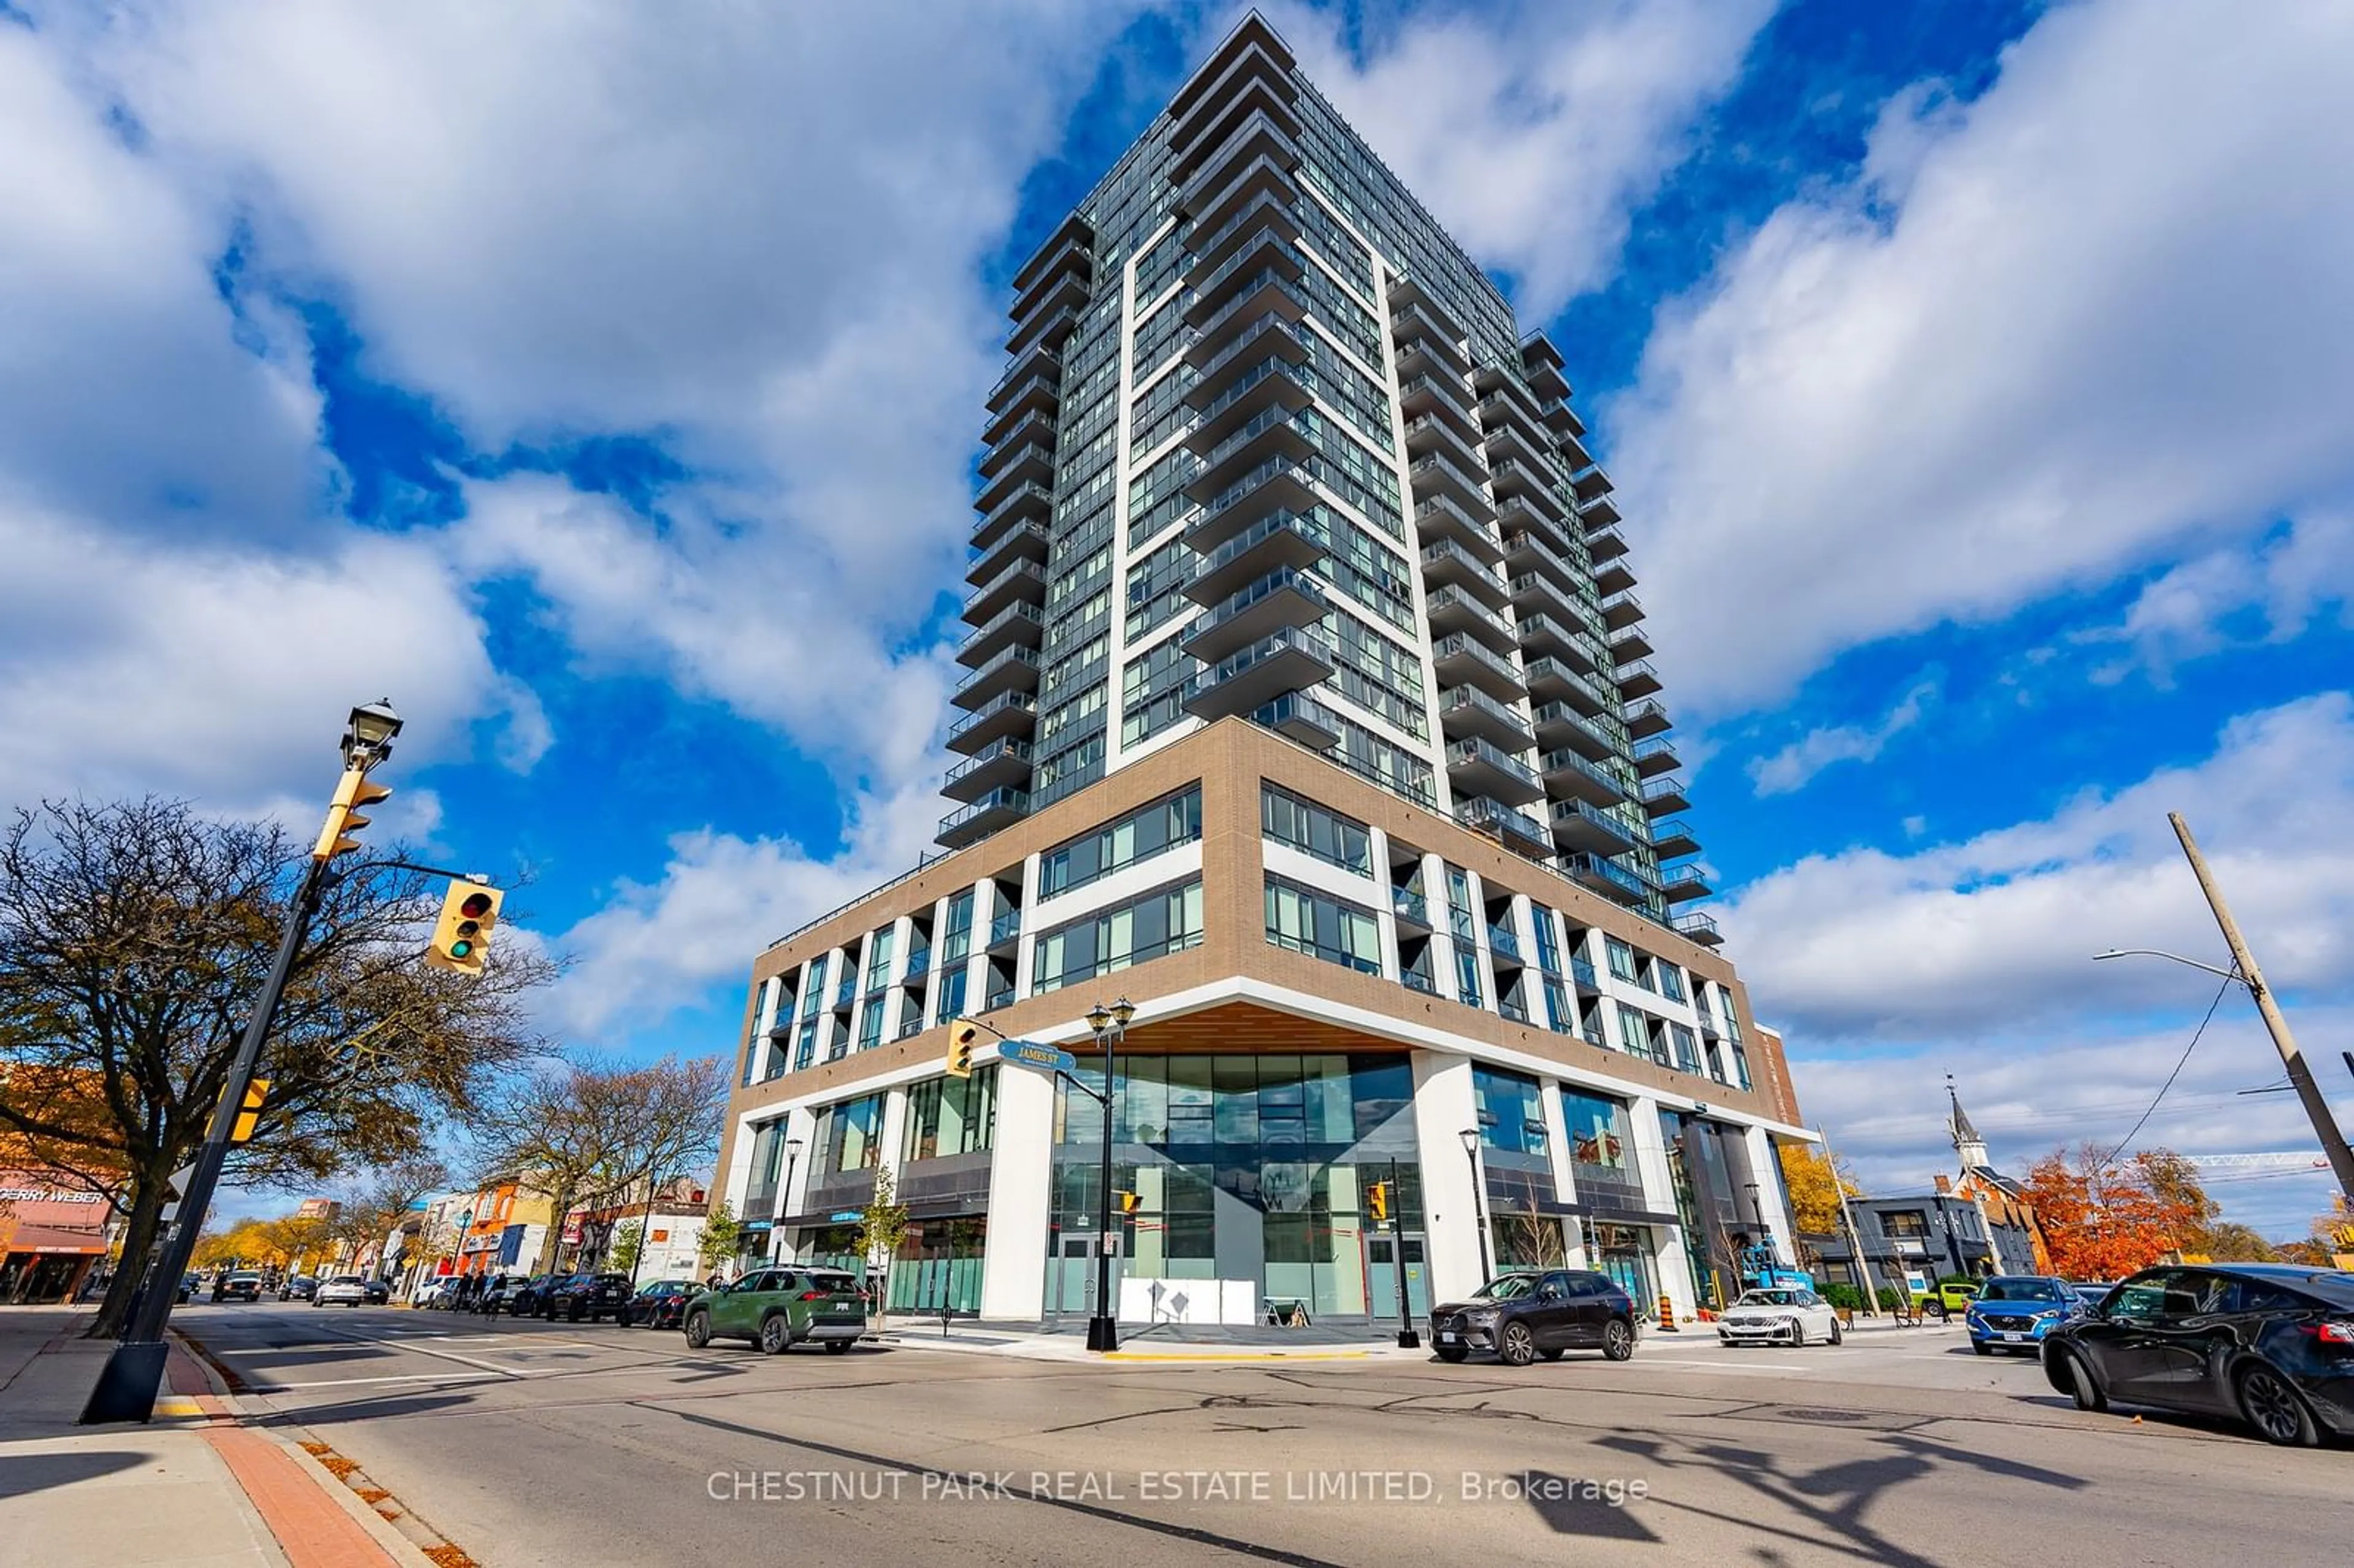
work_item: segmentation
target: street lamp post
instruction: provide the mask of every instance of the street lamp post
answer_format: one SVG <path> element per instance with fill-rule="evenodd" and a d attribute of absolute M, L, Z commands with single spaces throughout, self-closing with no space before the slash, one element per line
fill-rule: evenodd
<path fill-rule="evenodd" d="M 150 1420 L 168 1353 L 163 1334 L 212 1199 L 270 1028 L 338 845 L 332 831 L 312 854 L 284 921 L 276 955 L 232 1062 L 205 1139 L 179 1196 L 172 1230 L 151 1268 L 124 1336 L 113 1348 L 80 1417 L 80 1424 Z M 363 774 L 387 758 L 402 722 L 386 701 L 353 708 L 340 747 L 347 772 Z M 347 802 L 338 794 L 339 811 L 329 819 L 331 830 L 345 821 Z"/>
<path fill-rule="evenodd" d="M 786 1139 L 787 1164 L 783 1185 L 780 1189 L 771 1217 L 771 1255 L 776 1261 L 784 1262 L 780 1222 L 790 1206 L 799 1154 L 804 1146 L 804 1140 L 799 1138 Z"/>
<path fill-rule="evenodd" d="M 1463 1129 L 1459 1135 L 1470 1163 L 1475 1209 L 1475 1235 L 1479 1247 L 1481 1284 L 1485 1284 L 1492 1276 L 1487 1235 L 1487 1221 L 1481 1189 L 1479 1153 L 1480 1134 L 1477 1128 Z"/>
<path fill-rule="evenodd" d="M 1087 1350 L 1106 1353 L 1118 1349 L 1116 1314 L 1111 1298 L 1112 1172 L 1116 1097 L 1114 1090 L 1118 1051 L 1136 1008 L 1123 996 L 1108 1007 L 1099 1003 L 1090 1010 L 1086 1021 L 1103 1056 L 1102 1134 L 1100 1151 L 1097 1275 L 1094 1312 L 1088 1321 Z"/>

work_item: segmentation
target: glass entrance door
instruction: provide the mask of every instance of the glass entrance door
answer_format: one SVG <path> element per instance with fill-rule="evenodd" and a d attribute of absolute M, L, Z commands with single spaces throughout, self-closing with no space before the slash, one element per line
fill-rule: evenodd
<path fill-rule="evenodd" d="M 1397 1314 L 1395 1238 L 1388 1233 L 1366 1235 L 1365 1245 L 1370 1317 L 1394 1319 Z M 1421 1234 L 1409 1232 L 1405 1238 L 1408 1317 L 1418 1321 L 1428 1314 L 1427 1272 L 1424 1257 L 1424 1241 Z"/>

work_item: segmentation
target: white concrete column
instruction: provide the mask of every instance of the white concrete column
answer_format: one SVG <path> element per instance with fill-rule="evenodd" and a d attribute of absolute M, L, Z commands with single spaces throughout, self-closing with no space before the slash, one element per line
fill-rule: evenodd
<path fill-rule="evenodd" d="M 1376 887 L 1374 902 L 1384 979 L 1398 983 L 1402 978 L 1402 967 L 1399 956 L 1397 925 L 1391 888 L 1387 834 L 1379 826 L 1368 826 L 1369 850 Z"/>
<path fill-rule="evenodd" d="M 986 1319 L 1035 1322 L 1042 1319 L 1050 1211 L 1055 1080 L 1039 1073 L 1002 1067 L 999 1069 L 981 1310 Z"/>
<path fill-rule="evenodd" d="M 925 982 L 922 1002 L 927 1023 L 943 1022 L 938 1016 L 941 979 L 945 965 L 943 959 L 943 943 L 949 899 L 944 896 L 935 901 L 930 927 L 932 934 L 928 970 Z"/>
<path fill-rule="evenodd" d="M 904 1141 L 908 1097 L 906 1086 L 886 1089 L 880 1125 L 878 1170 L 889 1170 L 896 1181 L 901 1161 L 900 1153 Z"/>
<path fill-rule="evenodd" d="M 1762 1128 L 1753 1126 L 1744 1130 L 1744 1138 L 1756 1188 L 1758 1213 L 1764 1224 L 1772 1229 L 1777 1257 L 1787 1266 L 1797 1266 L 1795 1233 L 1785 1196 L 1777 1152 L 1770 1135 Z"/>
<path fill-rule="evenodd" d="M 1648 1096 L 1632 1100 L 1628 1111 L 1637 1167 L 1642 1181 L 1647 1207 L 1662 1214 L 1678 1213 L 1658 1100 Z M 1670 1298 L 1680 1324 L 1691 1319 L 1696 1309 L 1698 1298 L 1688 1259 L 1681 1224 L 1654 1226 L 1659 1235 L 1657 1264 L 1661 1288 Z"/>
<path fill-rule="evenodd" d="M 1577 1202 L 1573 1169 L 1572 1152 L 1566 1130 L 1560 1081 L 1551 1078 L 1541 1079 L 1541 1098 L 1545 1124 L 1548 1158 L 1553 1169 L 1558 1198 L 1566 1204 Z M 1582 1226 L 1573 1222 L 1564 1223 L 1564 1243 L 1569 1266 L 1587 1267 Z"/>
<path fill-rule="evenodd" d="M 1425 890 L 1425 910 L 1433 930 L 1430 952 L 1434 984 L 1438 994 L 1450 1000 L 1457 1000 L 1455 942 L 1451 929 L 1451 900 L 1444 858 L 1434 852 L 1424 854 L 1422 878 Z"/>
<path fill-rule="evenodd" d="M 1418 1050 L 1414 1052 L 1415 1116 L 1425 1213 L 1425 1247 L 1431 1302 L 1462 1299 L 1481 1283 L 1479 1218 L 1485 1203 L 1475 1189 L 1472 1164 L 1461 1145 L 1460 1130 L 1478 1125 L 1470 1059 L 1449 1053 Z"/>

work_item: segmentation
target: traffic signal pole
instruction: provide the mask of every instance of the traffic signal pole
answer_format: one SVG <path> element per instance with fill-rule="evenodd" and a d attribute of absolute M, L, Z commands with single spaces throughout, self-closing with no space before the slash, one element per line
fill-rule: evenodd
<path fill-rule="evenodd" d="M 1398 1348 L 1416 1349 L 1421 1345 L 1410 1306 L 1402 1196 L 1396 1160 L 1391 1161 L 1388 1200 L 1393 1243 L 1395 1284 L 1401 1326 L 1396 1338 Z"/>
<path fill-rule="evenodd" d="M 329 861 L 312 859 L 283 927 L 275 959 L 242 1038 L 162 1252 L 144 1283 L 125 1337 L 116 1344 L 79 1419 L 82 1425 L 150 1420 L 168 1355 L 164 1331 L 209 1208 L 264 1042 L 327 876 Z"/>

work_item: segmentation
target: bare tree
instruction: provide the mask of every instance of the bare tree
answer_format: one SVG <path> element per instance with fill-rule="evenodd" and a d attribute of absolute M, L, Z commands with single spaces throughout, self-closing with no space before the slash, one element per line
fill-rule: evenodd
<path fill-rule="evenodd" d="M 448 1184 L 449 1170 L 438 1157 L 420 1155 L 384 1165 L 347 1177 L 335 1192 L 338 1206 L 330 1232 L 339 1247 L 355 1259 L 369 1246 L 380 1247 L 419 1201 Z"/>
<path fill-rule="evenodd" d="M 55 802 L 18 812 L 0 841 L 0 1123 L 59 1168 L 108 1194 L 126 1219 L 124 1259 L 90 1333 L 113 1334 L 157 1236 L 170 1172 L 191 1159 L 206 1132 L 308 853 L 278 825 L 202 819 L 182 802 L 153 799 L 117 803 Z M 357 856 L 329 880 L 307 930 L 258 1074 L 271 1085 L 254 1140 L 238 1149 L 228 1176 L 246 1184 L 294 1182 L 412 1155 L 440 1119 L 467 1109 L 496 1069 L 541 1048 L 520 1004 L 557 967 L 519 942 L 501 945 L 478 980 L 428 969 L 416 961 L 432 910 L 427 878 Z"/>

